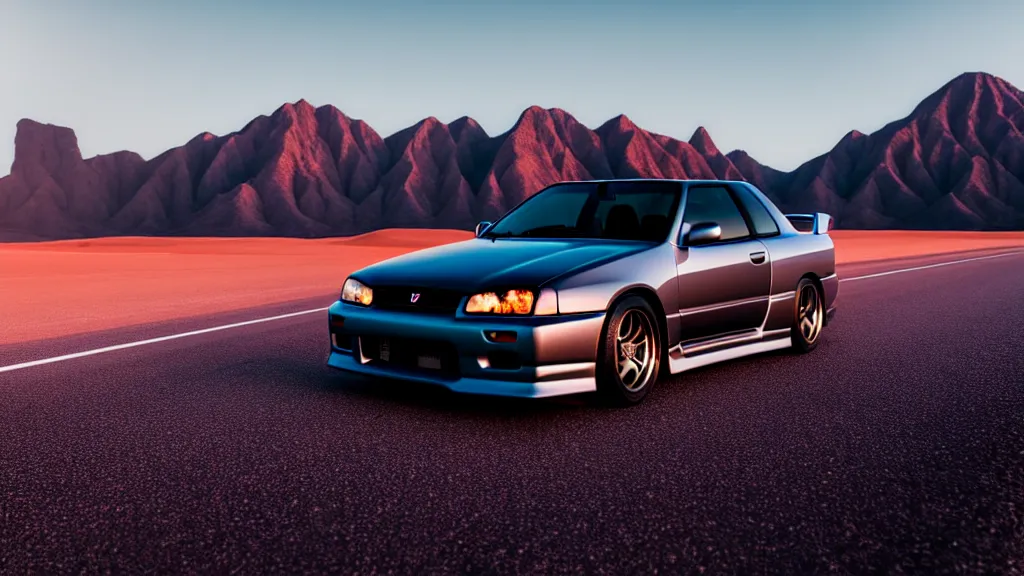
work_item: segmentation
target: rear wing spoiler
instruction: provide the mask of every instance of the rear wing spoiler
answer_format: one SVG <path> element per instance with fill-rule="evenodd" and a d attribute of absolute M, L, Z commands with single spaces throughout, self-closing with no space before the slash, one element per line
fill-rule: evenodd
<path fill-rule="evenodd" d="M 799 232 L 818 234 L 827 234 L 834 226 L 834 219 L 828 214 L 819 212 L 812 214 L 785 214 L 786 217 Z"/>
<path fill-rule="evenodd" d="M 809 234 L 827 234 L 831 229 L 835 228 L 835 219 L 829 215 L 822 212 L 816 212 L 812 214 L 786 214 L 785 217 L 793 226 L 797 231 Z"/>

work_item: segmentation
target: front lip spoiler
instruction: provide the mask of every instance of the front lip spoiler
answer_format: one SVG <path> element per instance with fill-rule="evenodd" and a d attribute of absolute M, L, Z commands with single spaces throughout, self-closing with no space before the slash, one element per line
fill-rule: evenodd
<path fill-rule="evenodd" d="M 592 362 L 538 366 L 536 369 L 539 379 L 534 381 L 523 381 L 468 377 L 464 376 L 454 379 L 450 379 L 417 371 L 381 367 L 366 363 L 359 362 L 352 353 L 332 350 L 327 362 L 328 366 L 341 371 L 377 378 L 407 381 L 440 386 L 458 393 L 507 397 L 538 398 L 592 392 L 596 391 L 596 381 L 594 375 L 596 364 Z"/>

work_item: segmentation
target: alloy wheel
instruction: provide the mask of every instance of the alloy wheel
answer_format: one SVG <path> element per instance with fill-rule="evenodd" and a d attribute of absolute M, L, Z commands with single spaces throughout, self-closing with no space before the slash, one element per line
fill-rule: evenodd
<path fill-rule="evenodd" d="M 642 311 L 635 309 L 630 309 L 622 317 L 617 334 L 617 363 L 619 377 L 624 387 L 631 392 L 635 392 L 641 389 L 650 381 L 652 372 L 655 365 L 655 349 L 653 327 L 649 319 Z"/>
<path fill-rule="evenodd" d="M 805 341 L 809 344 L 813 344 L 821 333 L 824 316 L 822 312 L 822 304 L 816 287 L 812 284 L 806 284 L 801 290 L 798 301 L 797 318 L 798 328 Z"/>

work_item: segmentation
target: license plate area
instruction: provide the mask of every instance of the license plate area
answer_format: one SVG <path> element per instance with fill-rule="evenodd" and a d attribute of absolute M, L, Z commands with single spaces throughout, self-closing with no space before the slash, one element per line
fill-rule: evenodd
<path fill-rule="evenodd" d="M 360 339 L 363 356 L 372 364 L 425 372 L 451 375 L 457 372 L 457 355 L 453 345 L 442 341 L 411 339 L 400 337 L 390 337 L 362 336 Z"/>
<path fill-rule="evenodd" d="M 442 370 L 442 362 L 440 356 L 419 354 L 417 356 L 417 367 L 432 370 Z"/>

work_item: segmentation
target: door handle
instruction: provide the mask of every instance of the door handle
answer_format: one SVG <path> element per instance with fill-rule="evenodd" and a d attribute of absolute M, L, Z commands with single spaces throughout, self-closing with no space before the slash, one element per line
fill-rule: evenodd
<path fill-rule="evenodd" d="M 760 264 L 764 263 L 766 259 L 766 255 L 764 251 L 754 252 L 749 254 L 751 262 L 755 264 Z"/>

